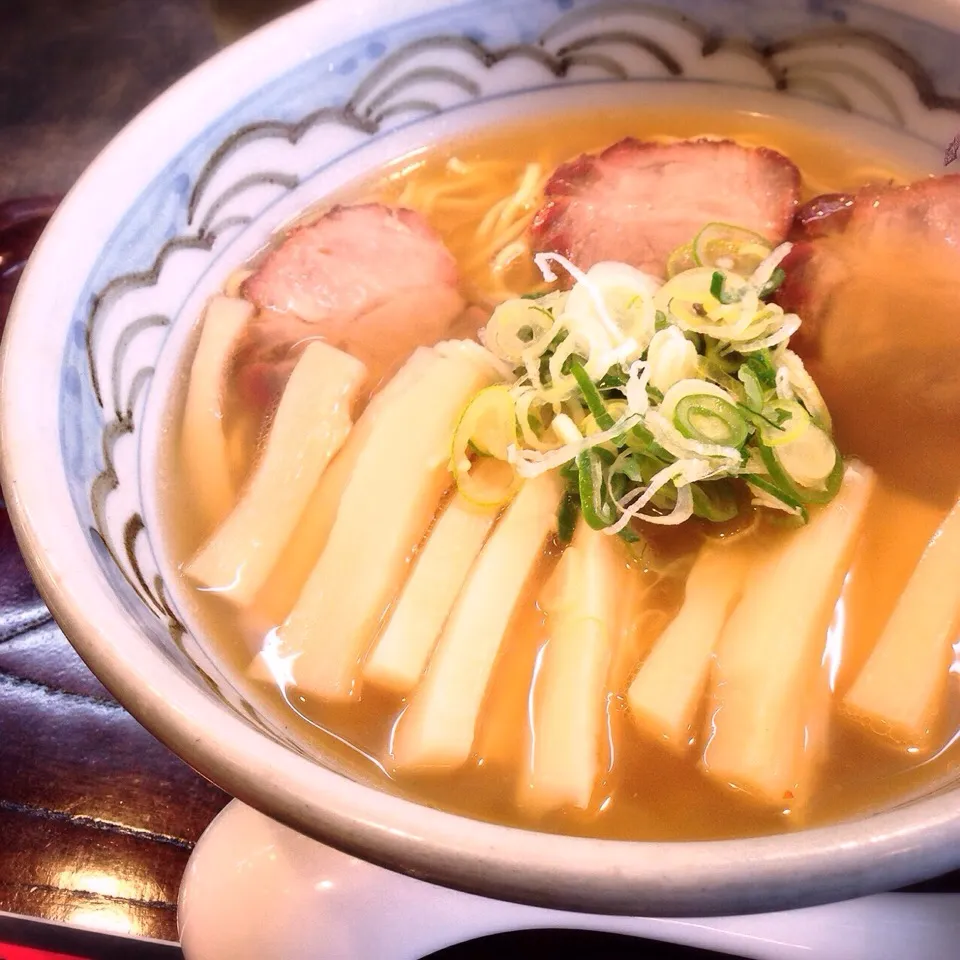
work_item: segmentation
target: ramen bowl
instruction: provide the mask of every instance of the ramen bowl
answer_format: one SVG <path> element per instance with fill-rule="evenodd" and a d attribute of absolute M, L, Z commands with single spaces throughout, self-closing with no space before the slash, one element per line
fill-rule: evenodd
<path fill-rule="evenodd" d="M 792 119 L 906 158 L 914 166 L 936 171 L 960 123 L 960 63 L 960 7 L 916 2 L 908 17 L 887 3 L 846 5 L 685 0 L 657 5 L 556 0 L 415 0 L 402 6 L 358 0 L 348 5 L 320 1 L 289 15 L 224 51 L 162 96 L 121 133 L 80 180 L 49 225 L 24 275 L 6 330 L 0 382 L 3 489 L 24 554 L 52 612 L 85 661 L 131 713 L 192 766 L 236 797 L 295 830 L 377 864 L 472 893 L 566 909 L 623 914 L 696 915 L 771 910 L 837 900 L 892 888 L 960 865 L 960 784 L 950 784 L 850 822 L 774 836 L 705 842 L 628 842 L 553 835 L 467 819 L 387 793 L 328 756 L 314 757 L 283 724 L 257 708 L 208 645 L 182 602 L 162 532 L 159 481 L 164 415 L 181 358 L 203 302 L 284 223 L 342 185 L 443 137 L 560 108 L 603 109 L 633 104 L 728 106 Z"/>

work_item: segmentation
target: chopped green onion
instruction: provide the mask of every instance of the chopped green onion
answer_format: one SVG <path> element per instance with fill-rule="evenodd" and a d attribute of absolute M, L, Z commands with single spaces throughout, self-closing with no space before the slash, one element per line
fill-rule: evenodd
<path fill-rule="evenodd" d="M 540 357 L 539 364 L 539 379 L 541 384 L 548 389 L 552 386 L 552 378 L 549 367 L 550 359 L 553 352 L 547 352 Z"/>
<path fill-rule="evenodd" d="M 641 538 L 638 533 L 637 534 L 629 524 L 618 530 L 617 536 L 622 540 L 628 543 L 634 543 L 639 542 Z"/>
<path fill-rule="evenodd" d="M 617 518 L 617 508 L 607 499 L 603 462 L 595 447 L 578 453 L 577 460 L 579 480 L 580 507 L 585 521 L 592 529 L 600 530 L 613 524 Z"/>
<path fill-rule="evenodd" d="M 764 404 L 763 389 L 759 379 L 753 369 L 748 364 L 742 364 L 737 372 L 738 378 L 743 385 L 746 403 L 746 407 L 752 412 L 759 413 L 762 409 Z"/>
<path fill-rule="evenodd" d="M 608 480 L 609 491 L 614 501 L 618 502 L 626 495 L 629 482 L 629 478 L 625 473 L 611 471 Z"/>
<path fill-rule="evenodd" d="M 762 490 L 792 509 L 798 512 L 805 523 L 809 520 L 809 515 L 803 503 L 794 496 L 760 475 L 752 474 L 745 474 L 742 479 Z"/>
<path fill-rule="evenodd" d="M 702 358 L 701 365 L 701 377 L 716 384 L 732 395 L 737 395 L 741 385 L 740 381 L 731 376 L 731 372 L 736 373 L 740 364 L 731 361 L 729 356 L 720 356 L 715 350 L 711 350 L 708 346 Z"/>
<path fill-rule="evenodd" d="M 608 468 L 612 466 L 615 460 L 617 455 L 605 447 L 601 446 L 593 447 L 594 451 L 603 464 L 604 468 Z"/>
<path fill-rule="evenodd" d="M 619 365 L 610 369 L 596 384 L 599 390 L 619 389 L 627 384 L 629 376 Z"/>
<path fill-rule="evenodd" d="M 628 434 L 628 445 L 633 449 L 644 452 L 655 443 L 653 436 L 649 429 L 642 424 L 638 424 L 631 428 Z M 631 439 L 635 443 L 630 443 Z"/>
<path fill-rule="evenodd" d="M 774 270 L 769 279 L 758 292 L 761 299 L 771 296 L 782 284 L 786 277 L 785 271 L 781 268 L 777 266 Z"/>
<path fill-rule="evenodd" d="M 561 478 L 566 482 L 575 486 L 578 480 L 578 467 L 575 459 L 567 462 L 560 467 L 558 471 Z"/>
<path fill-rule="evenodd" d="M 622 474 L 635 483 L 646 483 L 660 468 L 658 463 L 645 471 L 638 454 L 631 454 L 619 458 L 615 468 L 618 474 Z"/>
<path fill-rule="evenodd" d="M 580 512 L 578 499 L 576 491 L 568 489 L 562 497 L 557 516 L 558 530 L 558 538 L 560 542 L 566 544 L 571 541 Z"/>
<path fill-rule="evenodd" d="M 599 392 L 579 359 L 571 356 L 570 371 L 576 380 L 586 402 L 588 408 L 601 430 L 610 430 L 614 425 L 615 421 L 607 409 Z"/>
<path fill-rule="evenodd" d="M 644 513 L 617 532 L 624 540 L 636 541 L 640 521 L 675 512 L 676 520 L 693 514 L 714 523 L 735 517 L 744 504 L 745 478 L 749 478 L 758 504 L 806 516 L 804 505 L 832 497 L 842 473 L 842 463 L 831 436 L 829 415 L 812 379 L 785 345 L 801 321 L 772 301 L 763 302 L 784 280 L 784 270 L 773 265 L 785 248 L 771 257 L 771 244 L 761 236 L 734 225 L 709 222 L 694 239 L 670 254 L 667 282 L 660 283 L 627 264 L 606 263 L 585 271 L 551 254 L 573 277 L 573 288 L 506 301 L 495 309 L 483 338 L 485 347 L 514 379 L 499 386 L 515 397 L 514 431 L 496 459 L 521 478 L 558 468 L 566 489 L 557 517 L 560 540 L 568 540 L 580 515 L 594 530 L 618 526 L 628 503 L 632 503 L 656 480 Z M 487 440 L 471 434 L 463 448 L 463 461 L 478 469 L 486 465 Z"/>
<path fill-rule="evenodd" d="M 733 404 L 717 396 L 705 393 L 684 395 L 677 404 L 674 414 L 674 424 L 679 432 L 685 437 L 698 442 L 739 448 L 746 440 L 749 434 L 748 424 Z"/>
<path fill-rule="evenodd" d="M 693 256 L 697 266 L 728 269 L 742 276 L 750 276 L 771 251 L 771 246 L 765 238 L 754 232 L 738 226 L 720 222 L 713 222 L 704 226 L 694 239 L 692 246 Z"/>
<path fill-rule="evenodd" d="M 769 426 L 770 428 L 783 431 L 784 428 L 781 425 L 765 416 L 761 411 L 754 410 L 744 404 L 737 403 L 738 409 L 743 413 L 747 420 L 759 428 L 765 425 Z"/>
<path fill-rule="evenodd" d="M 567 357 L 561 367 L 561 373 L 565 376 L 571 375 L 574 362 L 578 361 L 582 364 L 585 359 L 576 354 L 572 354 L 571 356 Z"/>
<path fill-rule="evenodd" d="M 710 291 L 712 296 L 719 301 L 723 295 L 724 279 L 725 281 L 724 274 L 719 271 L 714 271 L 711 278 Z"/>
<path fill-rule="evenodd" d="M 742 299 L 742 293 L 735 293 L 729 294 L 725 292 L 724 287 L 726 277 L 721 271 L 714 271 L 711 281 L 710 288 L 711 295 L 721 303 L 727 305 L 738 302 Z"/>
<path fill-rule="evenodd" d="M 760 455 L 771 477 L 781 489 L 786 491 L 797 500 L 803 503 L 821 504 L 826 503 L 833 499 L 839 489 L 843 476 L 843 461 L 831 439 L 835 457 L 831 470 L 823 476 L 822 483 L 817 489 L 800 483 L 787 471 L 777 447 L 770 447 L 763 443 L 759 444 Z M 809 430 L 819 430 L 818 426 L 809 426 Z"/>
<path fill-rule="evenodd" d="M 776 369 L 768 347 L 744 355 L 743 360 L 755 374 L 760 382 L 765 388 L 772 389 L 776 387 Z"/>
<path fill-rule="evenodd" d="M 693 344 L 697 353 L 702 355 L 705 351 L 705 339 L 702 334 L 688 330 L 684 330 L 683 335 L 686 340 Z"/>
<path fill-rule="evenodd" d="M 625 443 L 630 449 L 659 461 L 659 466 L 664 466 L 674 459 L 666 450 L 657 443 L 648 428 L 642 424 L 638 424 L 631 428 L 625 439 Z"/>

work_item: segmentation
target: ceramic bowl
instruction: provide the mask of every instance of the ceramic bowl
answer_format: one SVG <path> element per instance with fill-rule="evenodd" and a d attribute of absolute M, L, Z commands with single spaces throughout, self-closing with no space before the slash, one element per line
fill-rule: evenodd
<path fill-rule="evenodd" d="M 278 21 L 220 54 L 171 89 L 122 132 L 82 178 L 48 227 L 26 272 L 6 329 L 0 380 L 3 488 L 25 554 L 45 599 L 79 653 L 123 704 L 174 751 L 233 795 L 297 830 L 382 865 L 457 888 L 549 906 L 613 913 L 704 914 L 800 906 L 889 888 L 960 865 L 960 788 L 949 787 L 853 822 L 781 836 L 706 843 L 631 843 L 560 837 L 473 821 L 392 796 L 350 776 L 330 758 L 312 758 L 289 733 L 256 710 L 194 630 L 181 602 L 158 523 L 157 452 L 171 379 L 202 304 L 230 271 L 303 207 L 370 168 L 453 132 L 566 104 L 601 108 L 612 103 L 714 103 L 789 116 L 911 156 L 911 162 L 935 171 L 960 124 L 960 8 L 945 2 L 913 3 L 910 16 L 885 3 L 680 0 L 650 4 L 580 0 L 321 1 Z"/>

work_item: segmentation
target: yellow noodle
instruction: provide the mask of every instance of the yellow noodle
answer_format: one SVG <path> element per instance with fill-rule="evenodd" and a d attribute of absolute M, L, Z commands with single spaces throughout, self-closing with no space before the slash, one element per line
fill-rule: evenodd
<path fill-rule="evenodd" d="M 502 221 L 501 213 L 507 208 L 511 198 L 505 197 L 493 204 L 484 216 L 479 225 L 476 231 L 477 238 L 484 238 L 491 234 L 495 226 L 499 226 Z"/>
<path fill-rule="evenodd" d="M 481 304 L 492 306 L 529 289 L 537 281 L 532 266 L 532 252 L 524 237 L 542 199 L 550 165 L 542 161 L 466 160 L 452 156 L 440 167 L 428 172 L 417 167 L 405 168 L 402 174 L 390 179 L 380 193 L 380 200 L 418 210 L 437 230 L 460 264 L 465 291 L 470 298 Z M 516 186 L 504 195 L 502 184 L 512 179 Z M 517 273 L 514 286 L 508 275 L 515 269 Z"/>

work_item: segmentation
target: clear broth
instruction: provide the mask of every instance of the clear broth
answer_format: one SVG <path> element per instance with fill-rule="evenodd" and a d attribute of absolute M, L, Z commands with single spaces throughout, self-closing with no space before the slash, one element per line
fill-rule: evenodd
<path fill-rule="evenodd" d="M 245 672 L 272 622 L 254 626 L 223 601 L 183 583 L 180 594 L 198 627 L 247 697 L 321 757 L 331 757 L 355 777 L 424 803 L 481 819 L 564 833 L 619 839 L 689 840 L 766 834 L 850 818 L 935 788 L 956 775 L 960 753 L 950 733 L 957 728 L 956 702 L 944 719 L 943 749 L 921 763 L 907 750 L 876 746 L 836 717 L 831 725 L 829 750 L 813 798 L 800 817 L 788 808 L 774 812 L 705 779 L 692 758 L 680 760 L 640 738 L 626 716 L 623 694 L 636 665 L 682 600 L 682 580 L 666 578 L 660 585 L 659 614 L 647 622 L 622 682 L 607 698 L 612 757 L 589 811 L 566 811 L 533 820 L 515 802 L 533 663 L 544 638 L 543 620 L 532 588 L 512 624 L 491 683 L 472 762 L 455 773 L 397 778 L 389 766 L 389 739 L 403 702 L 365 687 L 358 701 L 343 707 L 309 699 L 294 690 L 252 681 Z M 452 176 L 451 157 L 467 167 L 487 163 L 490 197 L 509 195 L 528 161 L 539 161 L 546 171 L 582 151 L 598 149 L 627 135 L 642 137 L 729 136 L 743 143 L 768 145 L 790 156 L 802 171 L 805 195 L 852 189 L 869 180 L 906 180 L 919 173 L 865 154 L 854 141 L 840 145 L 810 129 L 754 113 L 625 109 L 541 119 L 445 142 L 398 161 L 376 177 L 356 184 L 327 203 L 426 196 Z M 882 481 L 869 512 L 866 531 L 843 592 L 825 658 L 835 697 L 842 695 L 865 658 L 929 538 L 949 506 L 940 490 L 901 487 L 896 450 L 868 459 Z M 191 499 L 179 473 L 175 430 L 170 431 L 164 483 L 169 546 L 176 561 L 187 561 L 207 534 L 189 508 Z M 464 288 L 475 291 L 487 285 L 486 264 L 475 265 L 474 233 L 482 213 L 473 205 L 462 210 L 421 209 L 464 267 Z M 252 467 L 262 426 L 237 408 L 227 408 L 235 439 L 235 458 L 241 474 Z M 846 456 L 862 452 L 856 424 L 869 422 L 870 412 L 860 396 L 843 397 L 841 448 Z M 555 561 L 555 550 L 546 551 L 540 581 Z M 534 280 L 518 265 L 517 286 Z M 267 587 L 282 593 L 283 570 Z M 305 559 L 285 556 L 288 571 Z M 277 596 L 278 609 L 291 601 Z"/>

